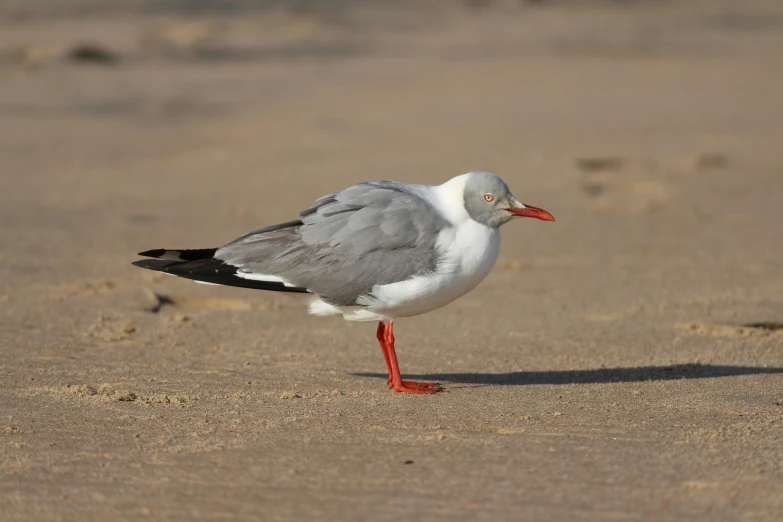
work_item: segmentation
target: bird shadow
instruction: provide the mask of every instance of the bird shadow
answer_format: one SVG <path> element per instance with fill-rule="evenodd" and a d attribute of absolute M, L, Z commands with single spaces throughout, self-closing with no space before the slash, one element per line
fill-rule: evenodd
<path fill-rule="evenodd" d="M 783 367 L 762 367 L 715 365 L 692 363 L 666 366 L 656 366 L 605 368 L 581 370 L 547 371 L 523 371 L 504 373 L 446 373 L 411 375 L 407 374 L 403 377 L 410 379 L 478 385 L 554 385 L 577 384 L 614 383 L 714 378 L 746 375 L 769 374 L 783 374 Z M 377 373 L 353 373 L 357 376 L 387 378 L 387 374 Z"/>

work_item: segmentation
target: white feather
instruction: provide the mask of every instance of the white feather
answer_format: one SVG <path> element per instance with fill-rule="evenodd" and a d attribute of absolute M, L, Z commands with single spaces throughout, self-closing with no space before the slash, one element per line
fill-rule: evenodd
<path fill-rule="evenodd" d="M 282 283 L 284 286 L 293 288 L 297 286 L 294 285 L 282 278 L 278 276 L 245 272 L 237 272 L 235 276 L 245 279 L 252 280 L 275 283 Z"/>

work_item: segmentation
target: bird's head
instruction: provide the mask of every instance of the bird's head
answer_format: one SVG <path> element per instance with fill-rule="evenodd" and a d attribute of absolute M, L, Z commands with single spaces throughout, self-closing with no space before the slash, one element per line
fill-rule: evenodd
<path fill-rule="evenodd" d="M 498 227 L 516 217 L 530 217 L 546 221 L 555 221 L 554 217 L 548 212 L 539 208 L 524 204 L 515 198 L 504 181 L 496 175 L 486 172 L 470 172 L 466 177 L 463 196 L 466 211 L 472 219 L 487 226 Z"/>

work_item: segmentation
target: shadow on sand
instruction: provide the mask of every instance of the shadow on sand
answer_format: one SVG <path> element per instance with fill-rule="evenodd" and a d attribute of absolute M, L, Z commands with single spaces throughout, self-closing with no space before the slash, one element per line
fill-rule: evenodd
<path fill-rule="evenodd" d="M 606 368 L 586 370 L 546 371 L 524 371 L 505 373 L 448 373 L 415 375 L 403 373 L 403 378 L 407 379 L 480 385 L 555 385 L 653 381 L 687 379 L 696 379 L 763 374 L 783 374 L 783 367 L 759 367 L 689 364 L 680 365 L 619 368 Z M 356 373 L 352 375 L 387 379 L 387 374 L 374 373 Z"/>

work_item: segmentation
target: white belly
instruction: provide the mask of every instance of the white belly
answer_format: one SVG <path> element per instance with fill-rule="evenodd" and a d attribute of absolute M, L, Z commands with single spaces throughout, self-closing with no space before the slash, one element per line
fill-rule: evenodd
<path fill-rule="evenodd" d="M 444 306 L 473 289 L 482 281 L 491 270 L 497 259 L 500 247 L 500 231 L 496 228 L 490 228 L 471 220 L 457 227 L 444 230 L 439 238 L 438 247 L 443 253 L 435 272 L 418 276 L 397 283 L 376 286 L 370 295 L 359 300 L 365 306 L 344 315 L 347 320 L 389 320 L 399 317 L 419 315 Z"/>

